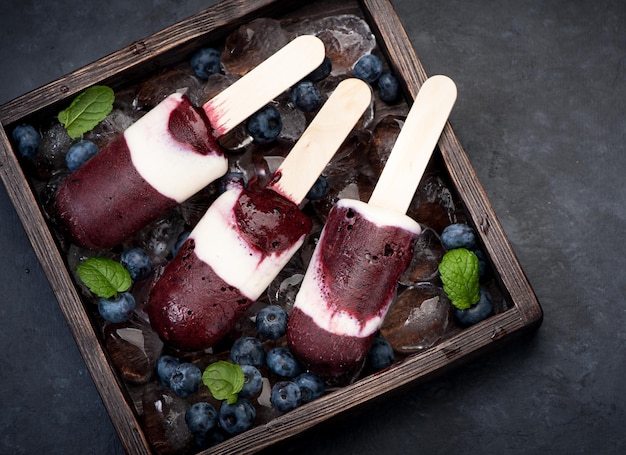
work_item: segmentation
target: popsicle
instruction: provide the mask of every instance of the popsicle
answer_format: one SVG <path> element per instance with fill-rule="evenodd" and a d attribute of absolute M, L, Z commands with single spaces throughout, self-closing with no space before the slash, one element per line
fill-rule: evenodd
<path fill-rule="evenodd" d="M 331 209 L 290 314 L 287 331 L 288 346 L 310 371 L 327 378 L 336 378 L 352 375 L 361 367 L 375 335 L 382 324 L 397 289 L 397 280 L 410 262 L 415 241 L 421 232 L 419 224 L 405 214 L 456 99 L 456 86 L 447 76 L 433 76 L 424 83 L 416 98 L 368 203 L 356 200 L 342 199 Z"/>
<path fill-rule="evenodd" d="M 257 299 L 300 247 L 311 228 L 311 220 L 297 208 L 317 178 L 371 102 L 371 88 L 359 79 L 346 79 L 338 85 L 263 189 L 230 188 L 218 197 L 198 223 L 150 291 L 147 312 L 152 326 L 164 341 L 181 350 L 194 351 L 208 348 L 225 336 L 250 305 Z"/>
<path fill-rule="evenodd" d="M 278 95 L 318 67 L 324 59 L 325 51 L 323 42 L 312 35 L 303 35 L 296 38 L 233 84 L 200 107 L 195 107 L 186 96 L 178 93 L 170 95 L 65 180 L 57 194 L 54 211 L 61 225 L 79 246 L 95 249 L 110 249 L 226 173 L 228 164 L 226 157 L 216 140 L 239 124 Z"/>

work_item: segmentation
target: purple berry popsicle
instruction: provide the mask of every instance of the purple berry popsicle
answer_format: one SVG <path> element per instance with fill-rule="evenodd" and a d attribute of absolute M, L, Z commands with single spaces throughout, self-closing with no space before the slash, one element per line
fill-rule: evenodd
<path fill-rule="evenodd" d="M 450 79 L 444 76 L 434 76 L 427 80 L 420 89 L 383 171 L 368 203 L 347 199 L 340 200 L 330 212 L 297 296 L 288 322 L 287 341 L 292 352 L 312 372 L 324 377 L 331 378 L 352 374 L 360 368 L 392 302 L 397 286 L 397 281 L 411 260 L 415 240 L 421 232 L 420 225 L 405 214 L 456 99 L 456 87 Z"/>
<path fill-rule="evenodd" d="M 357 79 L 346 79 L 338 85 L 265 187 L 260 189 L 231 188 L 218 197 L 198 223 L 175 257 L 151 289 L 147 309 L 151 325 L 164 341 L 180 350 L 193 351 L 206 349 L 226 335 L 251 304 L 257 299 L 301 246 L 311 227 L 311 220 L 299 210 L 298 206 L 333 155 L 343 142 L 370 103 L 371 91 L 367 84 Z"/>
<path fill-rule="evenodd" d="M 216 140 L 319 66 L 325 57 L 324 45 L 318 38 L 305 34 L 295 39 L 226 89 L 199 108 L 194 106 L 185 95 L 171 94 L 79 169 L 70 175 L 59 189 L 55 203 L 56 216 L 73 240 L 82 247 L 94 249 L 110 249 L 226 173 L 228 164 L 226 157 Z"/>

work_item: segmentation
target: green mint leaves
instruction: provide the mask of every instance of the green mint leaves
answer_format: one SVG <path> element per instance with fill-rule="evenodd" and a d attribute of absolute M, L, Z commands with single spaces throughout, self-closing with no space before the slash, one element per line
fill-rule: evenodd
<path fill-rule="evenodd" d="M 453 305 L 460 310 L 464 310 L 469 308 L 480 300 L 479 269 L 479 262 L 477 256 L 472 252 L 464 248 L 457 248 L 449 251 L 445 254 L 439 266 L 439 270 L 444 290 Z"/>
<path fill-rule="evenodd" d="M 127 291 L 131 287 L 132 281 L 129 273 L 125 267 L 120 263 L 111 259 L 102 257 L 91 257 L 79 264 L 76 269 L 79 277 L 83 282 L 96 296 L 104 298 L 110 298 L 117 295 L 118 293 Z"/>
<path fill-rule="evenodd" d="M 239 365 L 224 361 L 218 361 L 209 365 L 205 370 L 202 376 L 202 381 L 209 389 L 214 398 L 218 400 L 226 400 L 230 404 L 234 404 L 237 400 L 237 395 L 241 390 L 244 384 L 245 379 L 243 371 Z"/>
<path fill-rule="evenodd" d="M 92 86 L 81 93 L 73 100 L 69 107 L 61 111 L 58 115 L 58 119 L 65 127 L 70 137 L 75 139 L 94 128 L 99 123 L 111 112 L 114 100 L 114 93 L 111 88 L 104 86 Z"/>

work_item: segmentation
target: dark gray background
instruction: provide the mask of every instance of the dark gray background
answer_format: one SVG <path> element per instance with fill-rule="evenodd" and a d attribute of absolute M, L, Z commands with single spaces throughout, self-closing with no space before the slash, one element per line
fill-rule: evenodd
<path fill-rule="evenodd" d="M 539 331 L 444 376 L 337 419 L 280 447 L 301 454 L 446 454 L 506 453 L 611 454 L 626 453 L 625 421 L 626 339 L 625 180 L 626 163 L 624 113 L 626 102 L 626 3 L 620 0 L 534 0 L 447 1 L 395 0 L 394 4 L 428 73 L 449 75 L 457 82 L 459 97 L 450 119 L 545 310 L 545 320 Z M 73 453 L 120 454 L 123 450 L 6 192 L 0 184 L 0 454 Z M 199 0 L 150 0 L 66 1 L 3 0 L 0 9 L 0 104 L 7 101 L 181 19 L 215 2 Z"/>

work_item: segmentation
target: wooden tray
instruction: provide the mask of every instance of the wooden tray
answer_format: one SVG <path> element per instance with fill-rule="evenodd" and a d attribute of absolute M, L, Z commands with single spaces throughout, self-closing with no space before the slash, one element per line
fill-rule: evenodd
<path fill-rule="evenodd" d="M 46 221 L 32 182 L 8 139 L 10 132 L 16 124 L 49 117 L 85 88 L 95 84 L 105 84 L 117 89 L 136 81 L 144 74 L 187 58 L 193 49 L 222 39 L 240 25 L 257 17 L 270 17 L 282 20 L 352 12 L 366 19 L 389 66 L 400 79 L 406 100 L 412 100 L 427 76 L 389 0 L 364 0 L 356 2 L 264 0 L 227 0 L 20 97 L 0 107 L 0 174 L 37 255 L 50 282 L 98 390 L 126 450 L 132 454 L 154 453 L 140 420 L 124 385 L 108 358 L 99 333 L 86 312 L 80 294 L 68 270 L 55 234 Z M 406 385 L 419 383 L 515 336 L 540 325 L 542 318 L 542 310 L 477 178 L 461 145 L 448 123 L 443 133 L 436 154 L 462 202 L 468 221 L 476 230 L 507 305 L 506 310 L 471 327 L 421 353 L 412 355 L 393 367 L 371 375 L 222 443 L 206 452 L 214 454 L 251 453 L 310 428 L 318 423 L 384 394 L 399 390 Z"/>

